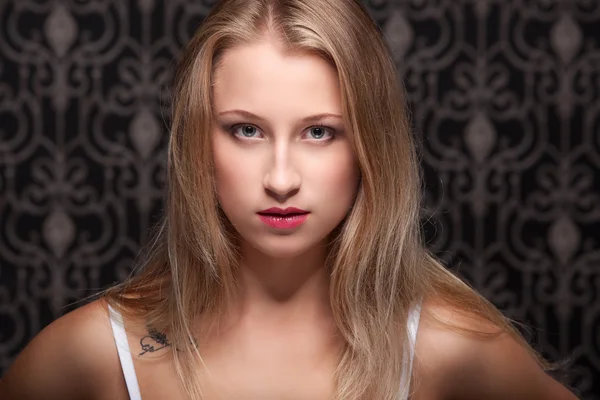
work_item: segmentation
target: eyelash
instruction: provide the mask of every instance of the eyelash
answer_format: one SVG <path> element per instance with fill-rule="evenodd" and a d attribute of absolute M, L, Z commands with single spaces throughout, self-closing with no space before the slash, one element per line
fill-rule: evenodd
<path fill-rule="evenodd" d="M 235 134 L 235 130 L 240 127 L 247 126 L 251 126 L 258 130 L 257 126 L 247 123 L 242 123 L 236 124 L 230 126 L 226 128 L 226 131 L 234 137 L 237 138 L 241 138 L 241 140 L 248 139 L 253 139 L 253 137 L 249 137 L 239 136 Z M 315 125 L 308 128 L 309 130 L 315 128 L 319 128 L 324 129 L 329 132 L 330 135 L 329 138 L 323 139 L 315 139 L 313 140 L 326 142 L 334 139 L 336 135 L 336 130 L 330 127 L 322 125 Z"/>

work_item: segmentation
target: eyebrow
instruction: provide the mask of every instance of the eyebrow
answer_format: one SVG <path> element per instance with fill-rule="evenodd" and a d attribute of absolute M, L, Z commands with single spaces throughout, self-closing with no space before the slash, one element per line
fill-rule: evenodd
<path fill-rule="evenodd" d="M 224 111 L 219 113 L 219 115 L 233 114 L 237 114 L 247 118 L 250 118 L 264 122 L 266 121 L 266 119 L 250 112 L 243 110 L 236 109 Z M 302 118 L 302 122 L 309 123 L 321 120 L 327 118 L 337 118 L 342 119 L 342 116 L 337 114 L 331 113 L 321 113 Z"/>

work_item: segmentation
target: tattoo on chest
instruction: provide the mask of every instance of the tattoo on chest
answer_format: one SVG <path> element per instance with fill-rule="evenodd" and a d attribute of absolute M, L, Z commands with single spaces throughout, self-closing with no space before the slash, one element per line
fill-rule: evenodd
<path fill-rule="evenodd" d="M 151 353 L 156 352 L 167 347 L 171 346 L 171 342 L 168 339 L 166 334 L 159 332 L 154 328 L 148 326 L 148 334 L 140 339 L 140 344 L 143 351 L 137 355 L 141 356 L 147 353 Z M 198 343 L 194 337 L 190 343 L 196 348 L 198 348 Z M 175 347 L 179 352 L 179 348 Z"/>
<path fill-rule="evenodd" d="M 143 351 L 138 355 L 141 356 L 149 352 L 152 353 L 158 351 L 167 347 L 171 345 L 166 335 L 166 334 L 159 332 L 153 328 L 148 328 L 148 334 L 140 339 L 140 344 Z"/>

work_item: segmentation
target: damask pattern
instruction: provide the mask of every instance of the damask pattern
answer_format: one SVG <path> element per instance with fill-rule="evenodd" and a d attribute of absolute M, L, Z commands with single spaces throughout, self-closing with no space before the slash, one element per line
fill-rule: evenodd
<path fill-rule="evenodd" d="M 565 379 L 585 399 L 600 399 L 600 245 L 597 233 L 600 225 L 600 2 L 593 0 L 372 0 L 363 2 L 384 31 L 397 63 L 399 79 L 404 79 L 415 131 L 421 142 L 427 193 L 423 217 L 428 246 L 507 315 L 534 327 L 535 346 L 553 361 L 572 355 L 574 361 Z M 174 59 L 215 1 L 181 0 L 0 0 L 0 373 L 6 369 L 23 346 L 47 324 L 74 306 L 70 303 L 124 277 L 162 206 L 165 172 L 170 80 Z"/>

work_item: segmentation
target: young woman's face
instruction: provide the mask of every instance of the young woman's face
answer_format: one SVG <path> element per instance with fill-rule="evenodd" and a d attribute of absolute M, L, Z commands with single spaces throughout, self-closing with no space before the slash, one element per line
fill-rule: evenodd
<path fill-rule="evenodd" d="M 347 214 L 354 201 L 359 181 L 358 169 L 343 120 L 339 86 L 335 69 L 317 56 L 307 54 L 290 56 L 280 53 L 274 45 L 266 41 L 254 45 L 233 48 L 224 55 L 223 63 L 215 73 L 214 99 L 215 123 L 212 134 L 212 141 L 218 199 L 224 212 L 245 242 L 266 254 L 276 257 L 296 256 L 321 243 Z M 269 225 L 270 218 L 259 215 L 261 211 L 272 207 L 284 208 L 295 207 L 310 212 L 299 226 L 283 228 Z M 320 114 L 332 114 L 314 119 L 309 118 Z"/>

